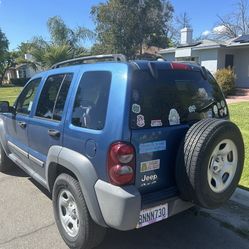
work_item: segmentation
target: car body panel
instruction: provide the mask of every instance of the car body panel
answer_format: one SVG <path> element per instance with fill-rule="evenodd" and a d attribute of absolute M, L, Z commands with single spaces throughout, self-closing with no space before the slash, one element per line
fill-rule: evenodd
<path fill-rule="evenodd" d="M 175 181 L 174 170 L 178 149 L 183 138 L 191 124 L 187 123 L 163 127 L 156 127 L 148 129 L 133 129 L 130 124 L 132 104 L 132 89 L 134 72 L 138 70 L 147 70 L 153 77 L 157 77 L 156 69 L 165 70 L 172 70 L 171 63 L 163 62 L 136 61 L 124 63 L 106 62 L 78 65 L 54 69 L 38 74 L 30 80 L 41 77 L 42 81 L 39 86 L 29 116 L 5 113 L 0 114 L 0 138 L 7 155 L 22 168 L 49 190 L 52 191 L 54 180 L 62 168 L 73 174 L 78 179 L 90 213 L 94 221 L 103 226 L 110 226 L 122 230 L 126 230 L 135 228 L 139 218 L 139 213 L 142 209 L 163 203 L 169 203 L 169 216 L 193 206 L 192 204 L 184 202 L 177 197 L 178 193 Z M 105 124 L 104 128 L 100 130 L 78 127 L 72 124 L 72 114 L 78 87 L 83 74 L 95 71 L 109 71 L 112 75 Z M 74 76 L 67 97 L 61 122 L 35 117 L 38 100 L 46 80 L 50 75 L 72 73 Z M 122 141 L 133 145 L 136 153 L 136 174 L 134 183 L 129 186 L 115 186 L 110 183 L 107 167 L 108 152 L 111 145 L 118 141 Z M 48 135 L 48 129 L 58 130 L 61 134 L 57 139 Z M 116 213 L 117 217 L 110 211 L 114 206 L 121 207 Z M 25 129 L 18 127 L 17 122 L 26 122 L 27 125 Z M 201 66 L 191 66 L 192 70 L 201 70 Z"/>

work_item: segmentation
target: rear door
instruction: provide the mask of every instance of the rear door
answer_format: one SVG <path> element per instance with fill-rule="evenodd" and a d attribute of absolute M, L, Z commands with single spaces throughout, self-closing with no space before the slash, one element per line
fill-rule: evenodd
<path fill-rule="evenodd" d="M 58 74 L 51 75 L 47 78 L 44 84 L 39 98 L 38 103 L 34 111 L 33 116 L 30 121 L 28 132 L 29 148 L 29 156 L 31 168 L 42 178 L 45 179 L 45 168 L 44 168 L 47 157 L 48 152 L 51 146 L 56 145 L 62 145 L 62 136 L 64 119 L 65 115 L 64 116 L 68 92 L 73 78 L 73 73 L 62 73 Z"/>
<path fill-rule="evenodd" d="M 205 80 L 200 70 L 179 70 L 154 68 L 154 74 L 149 70 L 139 70 L 134 72 L 132 86 L 132 99 L 130 115 L 130 125 L 132 132 L 132 136 L 131 140 L 136 150 L 136 185 L 142 193 L 165 190 L 165 195 L 169 196 L 177 193 L 175 178 L 175 166 L 178 150 L 186 132 L 191 124 L 201 119 L 211 117 L 219 117 L 219 112 L 216 111 L 217 105 L 226 107 L 222 94 L 216 83 L 211 81 Z M 225 116 L 224 111 L 221 115 Z"/>

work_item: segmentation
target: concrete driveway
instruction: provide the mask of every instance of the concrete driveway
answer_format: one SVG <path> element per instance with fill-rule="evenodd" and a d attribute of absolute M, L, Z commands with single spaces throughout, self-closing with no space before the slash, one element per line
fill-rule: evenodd
<path fill-rule="evenodd" d="M 41 187 L 20 170 L 16 170 L 8 175 L 0 173 L 0 248 L 5 249 L 32 249 L 36 248 L 43 249 L 48 248 L 52 249 L 57 248 L 62 249 L 67 248 L 61 238 L 56 227 L 53 216 L 52 205 L 49 194 Z M 219 249 L 248 249 L 249 241 L 249 231 L 242 231 L 235 229 L 225 222 L 221 222 L 218 218 L 213 218 L 207 213 L 202 211 L 200 215 L 196 216 L 190 210 L 179 215 L 172 217 L 165 221 L 139 230 L 124 232 L 109 230 L 106 238 L 104 242 L 98 249 L 173 249 L 187 248 L 194 249 Z M 236 223 L 245 222 L 244 218 L 240 215 L 235 214 Z M 249 210 L 244 210 L 245 213 L 249 214 Z"/>

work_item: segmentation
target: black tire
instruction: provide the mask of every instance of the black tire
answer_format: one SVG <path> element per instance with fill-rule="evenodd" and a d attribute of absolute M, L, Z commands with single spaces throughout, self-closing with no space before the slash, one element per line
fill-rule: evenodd
<path fill-rule="evenodd" d="M 5 173 L 6 173 L 12 170 L 14 165 L 14 163 L 9 159 L 4 150 L 1 144 L 1 141 L 0 144 L 0 172 Z"/>
<path fill-rule="evenodd" d="M 192 201 L 199 206 L 206 208 L 216 208 L 220 206 L 230 198 L 237 186 L 242 173 L 244 161 L 244 145 L 241 133 L 237 126 L 233 123 L 225 120 L 211 119 L 206 119 L 198 122 L 190 128 L 180 146 L 176 163 L 176 180 L 178 188 L 180 192 L 180 197 L 184 200 Z M 220 152 L 227 146 L 225 142 L 232 144 L 236 155 L 232 154 L 232 156 L 237 158 L 239 160 L 231 159 L 235 162 L 234 172 L 230 174 L 226 173 L 222 176 L 222 184 L 224 184 L 224 189 L 216 190 L 216 182 L 212 177 L 208 177 L 208 171 L 214 164 L 214 157 L 212 157 L 213 153 L 218 146 Z M 221 162 L 228 159 L 225 157 L 231 156 L 231 154 L 224 155 L 225 159 L 220 155 L 222 159 Z M 222 169 L 222 165 L 220 170 L 212 174 L 219 174 Z"/>
<path fill-rule="evenodd" d="M 93 248 L 97 246 L 101 243 L 105 236 L 106 230 L 105 228 L 98 225 L 93 221 L 90 215 L 83 195 L 78 181 L 70 175 L 66 174 L 59 175 L 54 184 L 53 189 L 52 197 L 53 201 L 53 206 L 54 214 L 57 226 L 60 233 L 62 237 L 65 242 L 70 248 L 79 249 L 89 249 Z M 75 201 L 78 210 L 79 228 L 77 235 L 72 236 L 67 232 L 62 223 L 62 219 L 60 218 L 59 203 L 59 196 L 62 191 L 69 191 L 72 195 Z"/>

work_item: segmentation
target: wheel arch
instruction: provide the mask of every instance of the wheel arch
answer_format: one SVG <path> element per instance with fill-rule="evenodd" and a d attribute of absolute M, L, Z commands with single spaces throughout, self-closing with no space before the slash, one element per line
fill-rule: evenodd
<path fill-rule="evenodd" d="M 78 180 L 90 214 L 93 220 L 98 224 L 102 226 L 107 226 L 104 220 L 100 209 L 95 190 L 95 185 L 98 179 L 95 169 L 91 162 L 84 156 L 78 153 L 67 148 L 62 147 L 58 146 L 53 146 L 50 150 L 48 155 L 48 159 L 46 165 L 46 174 L 47 186 L 50 192 L 52 192 L 53 186 L 56 179 L 61 173 L 66 173 L 70 175 Z"/>

